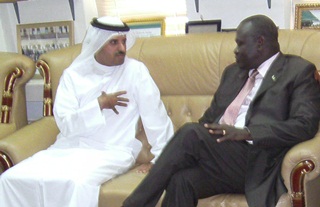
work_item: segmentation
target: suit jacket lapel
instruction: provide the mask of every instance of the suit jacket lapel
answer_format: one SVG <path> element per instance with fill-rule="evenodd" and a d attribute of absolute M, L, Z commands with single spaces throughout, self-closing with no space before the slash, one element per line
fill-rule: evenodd
<path fill-rule="evenodd" d="M 254 103 L 258 100 L 259 100 L 259 97 L 263 95 L 266 91 L 276 83 L 279 78 L 283 73 L 283 66 L 286 60 L 285 56 L 281 53 L 279 55 L 270 67 L 270 68 L 266 74 L 260 87 L 251 103 L 246 116 L 246 123 L 250 118 L 254 107 Z"/>
<path fill-rule="evenodd" d="M 265 76 L 263 81 L 252 103 L 260 97 L 265 91 L 276 83 L 279 78 L 283 73 L 283 66 L 285 62 L 286 59 L 283 54 L 280 53 L 279 55 L 274 62 L 273 62 Z"/>

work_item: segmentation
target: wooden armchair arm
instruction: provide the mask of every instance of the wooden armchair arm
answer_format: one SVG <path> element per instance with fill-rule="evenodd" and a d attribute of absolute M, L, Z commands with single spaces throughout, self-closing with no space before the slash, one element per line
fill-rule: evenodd
<path fill-rule="evenodd" d="M 43 101 L 44 99 L 43 108 L 43 116 L 53 116 L 53 110 L 52 89 L 50 72 L 50 68 L 48 64 L 43 60 L 38 60 L 36 64 L 37 68 L 39 68 L 39 70 L 43 78 L 44 82 Z"/>
<path fill-rule="evenodd" d="M 32 59 L 24 55 L 19 54 L 15 53 L 5 52 L 0 52 L 0 86 L 1 90 L 0 92 L 1 118 L 0 122 L 4 124 L 14 124 L 15 130 L 21 128 L 27 124 L 27 115 L 25 101 L 25 86 L 28 81 L 32 78 L 35 72 L 35 64 Z"/>
<path fill-rule="evenodd" d="M 0 140 L 0 168 L 4 171 L 23 160 L 31 156 L 37 152 L 46 149 L 53 144 L 59 131 L 56 125 L 55 121 L 53 117 L 45 117 L 41 119 L 28 125 L 8 136 Z"/>
<path fill-rule="evenodd" d="M 13 103 L 13 97 L 14 87 L 17 79 L 23 77 L 23 75 L 24 71 L 21 69 L 17 67 L 12 71 L 10 72 L 5 76 L 4 84 L 4 88 L 2 98 L 1 117 L 1 123 L 9 123 L 10 119 L 11 111 Z"/>
<path fill-rule="evenodd" d="M 319 205 L 320 201 L 320 197 L 311 193 L 316 192 L 320 189 L 320 168 L 319 164 L 320 152 L 320 132 L 318 132 L 316 136 L 312 139 L 294 146 L 286 155 L 283 161 L 282 168 L 282 175 L 289 194 L 291 196 L 293 207 L 305 207 L 307 202 L 309 206 L 315 206 Z"/>

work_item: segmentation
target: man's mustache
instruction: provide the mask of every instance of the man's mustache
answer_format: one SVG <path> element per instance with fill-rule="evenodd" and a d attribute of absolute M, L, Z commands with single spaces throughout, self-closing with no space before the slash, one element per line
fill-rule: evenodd
<path fill-rule="evenodd" d="M 119 51 L 114 54 L 116 55 L 125 55 L 127 53 L 123 51 Z"/>

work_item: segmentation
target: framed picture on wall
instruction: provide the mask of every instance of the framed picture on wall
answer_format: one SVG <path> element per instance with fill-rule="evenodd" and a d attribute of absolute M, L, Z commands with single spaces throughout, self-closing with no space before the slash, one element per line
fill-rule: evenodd
<path fill-rule="evenodd" d="M 295 29 L 320 29 L 320 3 L 310 3 L 306 4 L 296 4 L 295 7 Z"/>
<path fill-rule="evenodd" d="M 165 18 L 163 17 L 157 17 L 153 18 L 149 18 L 131 19 L 122 19 L 122 21 L 126 23 L 129 26 L 131 31 L 132 31 L 136 38 L 144 37 L 148 37 L 159 36 L 165 35 Z"/>
<path fill-rule="evenodd" d="M 33 24 L 21 24 L 17 25 L 17 42 L 18 52 L 25 55 L 31 57 L 36 62 L 40 55 L 46 52 L 53 50 L 64 48 L 70 46 L 74 44 L 74 34 L 73 21 L 62 21 L 60 22 L 37 23 Z"/>
<path fill-rule="evenodd" d="M 186 23 L 185 32 L 188 33 L 203 33 L 220 32 L 221 30 L 221 20 L 203 20 L 201 21 L 190 21 Z"/>

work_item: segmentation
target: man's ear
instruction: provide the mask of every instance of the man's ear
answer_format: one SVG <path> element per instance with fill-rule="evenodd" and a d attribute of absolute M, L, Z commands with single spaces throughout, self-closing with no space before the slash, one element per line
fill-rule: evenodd
<path fill-rule="evenodd" d="M 257 39 L 258 48 L 261 49 L 264 44 L 265 40 L 264 36 L 259 36 Z"/>
<path fill-rule="evenodd" d="M 319 71 L 315 71 L 314 73 L 314 77 L 316 81 L 320 84 L 320 73 L 319 75 L 320 72 Z"/>

